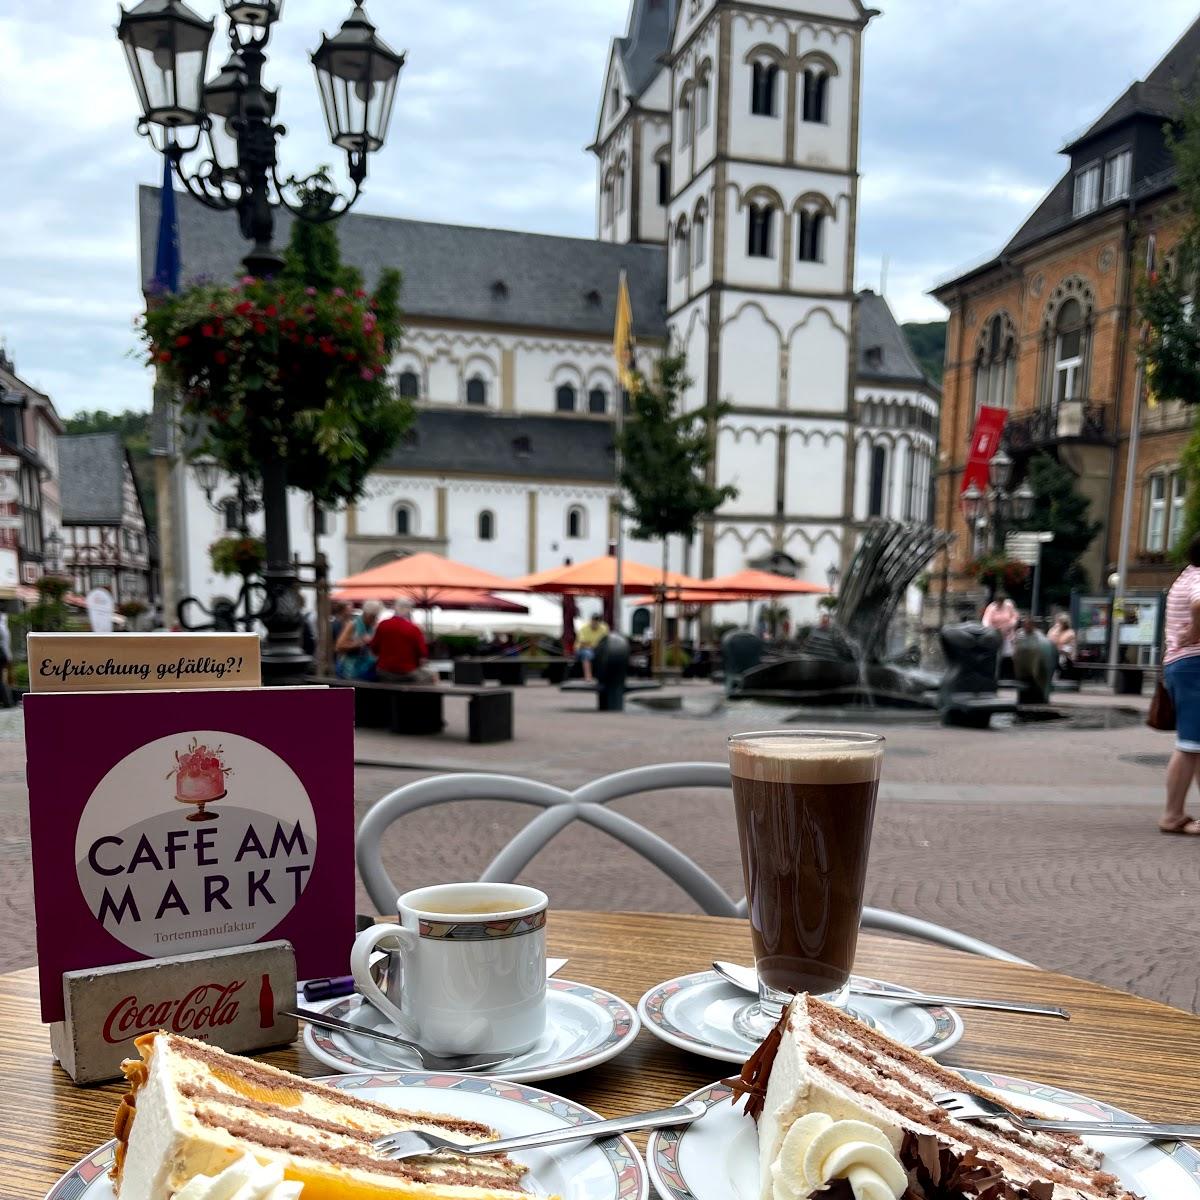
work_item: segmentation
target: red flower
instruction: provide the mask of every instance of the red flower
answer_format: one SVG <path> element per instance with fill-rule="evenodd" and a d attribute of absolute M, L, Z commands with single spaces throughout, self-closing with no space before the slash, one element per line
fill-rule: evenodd
<path fill-rule="evenodd" d="M 160 350 L 157 355 L 158 362 L 166 363 L 170 361 L 172 357 L 170 352 L 166 350 Z"/>
<path fill-rule="evenodd" d="M 275 318 L 278 314 L 278 308 L 272 304 L 266 307 L 265 311 L 265 315 L 270 318 Z"/>
<path fill-rule="evenodd" d="M 175 346 L 178 348 L 184 348 L 190 344 L 191 340 L 190 336 L 186 335 L 179 335 L 175 340 Z"/>
<path fill-rule="evenodd" d="M 310 346 L 314 345 L 316 342 L 315 336 L 311 334 L 307 334 L 304 339 L 305 345 Z"/>
<path fill-rule="evenodd" d="M 228 355 L 223 351 L 215 351 L 214 358 L 215 362 L 222 366 L 228 362 Z"/>
<path fill-rule="evenodd" d="M 260 320 L 256 320 L 253 324 L 253 329 L 255 333 L 261 335 L 267 333 L 267 325 Z"/>
<path fill-rule="evenodd" d="M 213 324 L 206 324 L 202 326 L 202 335 L 207 338 L 213 338 L 215 331 Z"/>
<path fill-rule="evenodd" d="M 254 307 L 253 303 L 249 301 L 244 301 L 237 305 L 235 309 L 236 314 L 244 316 L 247 315 L 253 311 Z"/>

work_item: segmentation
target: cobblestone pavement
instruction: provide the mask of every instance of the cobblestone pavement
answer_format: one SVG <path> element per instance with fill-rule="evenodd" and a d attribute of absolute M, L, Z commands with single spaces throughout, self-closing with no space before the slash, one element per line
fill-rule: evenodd
<path fill-rule="evenodd" d="M 1063 699 L 1073 721 L 980 732 L 943 729 L 928 722 L 890 722 L 879 726 L 889 739 L 869 882 L 868 902 L 937 921 L 987 939 L 1041 964 L 1200 1012 L 1200 965 L 1194 951 L 1194 930 L 1200 922 L 1200 841 L 1159 836 L 1155 827 L 1169 737 L 1147 730 L 1140 719 L 1146 703 L 1096 693 Z M 516 741 L 502 746 L 469 746 L 461 704 L 448 704 L 449 729 L 441 738 L 398 738 L 369 732 L 358 737 L 357 814 L 394 787 L 442 771 L 485 770 L 524 775 L 571 787 L 612 770 L 655 762 L 722 759 L 728 732 L 784 725 L 789 709 L 723 705 L 716 690 L 697 684 L 672 690 L 685 704 L 682 712 L 649 711 L 632 703 L 625 714 L 596 714 L 593 701 L 540 686 L 517 691 Z M 598 831 L 576 826 L 565 831 L 533 862 L 524 879 L 549 891 L 555 904 L 581 908 L 692 911 L 690 900 L 642 861 Z M 417 813 L 385 837 L 384 858 L 399 887 L 473 876 L 532 815 L 522 806 L 478 801 Z M 32 963 L 33 932 L 20 715 L 0 712 L 0 971 Z M 728 793 L 698 789 L 636 797 L 616 805 L 690 854 L 736 895 L 740 877 Z M 868 725 L 859 714 L 841 723 Z"/>

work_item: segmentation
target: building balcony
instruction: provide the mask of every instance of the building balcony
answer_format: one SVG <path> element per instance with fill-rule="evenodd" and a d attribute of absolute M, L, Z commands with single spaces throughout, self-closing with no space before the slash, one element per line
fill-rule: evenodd
<path fill-rule="evenodd" d="M 1010 416 L 1004 429 L 1003 442 L 1006 450 L 1014 457 L 1053 447 L 1064 442 L 1111 445 L 1115 439 L 1110 406 L 1086 400 L 1068 400 Z"/>

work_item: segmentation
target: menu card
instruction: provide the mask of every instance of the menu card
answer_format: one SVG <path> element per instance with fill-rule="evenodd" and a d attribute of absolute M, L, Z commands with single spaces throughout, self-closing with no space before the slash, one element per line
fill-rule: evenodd
<path fill-rule="evenodd" d="M 299 978 L 343 974 L 354 930 L 353 695 L 349 689 L 290 688 L 137 693 L 29 694 L 24 701 L 38 960 L 43 1021 L 63 1019 L 62 973 L 69 971 L 284 938 L 294 945 Z"/>

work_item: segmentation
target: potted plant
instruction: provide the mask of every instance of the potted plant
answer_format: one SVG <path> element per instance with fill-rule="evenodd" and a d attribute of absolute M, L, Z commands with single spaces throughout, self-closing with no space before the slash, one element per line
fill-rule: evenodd
<path fill-rule="evenodd" d="M 216 573 L 225 576 L 240 576 L 248 578 L 261 572 L 265 563 L 265 545 L 262 539 L 248 536 L 218 538 L 209 548 L 211 565 Z"/>

